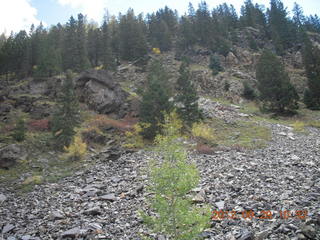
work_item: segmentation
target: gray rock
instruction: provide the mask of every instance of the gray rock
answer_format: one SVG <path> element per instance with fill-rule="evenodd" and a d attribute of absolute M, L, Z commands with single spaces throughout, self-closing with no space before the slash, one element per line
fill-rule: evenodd
<path fill-rule="evenodd" d="M 283 136 L 287 136 L 287 133 L 283 132 L 279 132 L 278 135 Z"/>
<path fill-rule="evenodd" d="M 16 164 L 16 162 L 20 159 L 22 154 L 22 150 L 20 146 L 16 144 L 12 144 L 10 145 L 9 145 L 0 149 L 0 168 L 7 168 L 11 167 Z"/>
<path fill-rule="evenodd" d="M 100 215 L 102 214 L 101 212 L 101 208 L 99 207 L 95 207 L 91 208 L 87 210 L 84 211 L 84 214 L 96 216 L 96 215 Z"/>
<path fill-rule="evenodd" d="M 272 229 L 269 229 L 262 231 L 255 234 L 255 240 L 263 240 L 267 238 L 272 232 Z"/>
<path fill-rule="evenodd" d="M 80 95 L 80 99 L 87 104 L 90 108 L 103 114 L 118 113 L 121 107 L 125 101 L 127 94 L 121 89 L 120 85 L 115 82 L 112 77 L 107 71 L 103 70 L 89 70 L 82 73 L 76 81 L 76 86 L 78 91 Z"/>
<path fill-rule="evenodd" d="M 307 237 L 311 239 L 315 239 L 316 235 L 316 231 L 314 227 L 310 225 L 304 225 L 301 230 L 303 234 Z"/>
<path fill-rule="evenodd" d="M 26 236 L 22 236 L 21 239 L 22 240 L 29 240 L 34 239 L 29 235 L 24 235 Z"/>
<path fill-rule="evenodd" d="M 291 158 L 292 160 L 297 161 L 301 159 L 297 156 L 295 155 L 292 155 Z"/>
<path fill-rule="evenodd" d="M 0 194 L 0 203 L 1 203 L 7 200 L 7 198 L 4 194 Z"/>
<path fill-rule="evenodd" d="M 65 217 L 63 212 L 59 210 L 52 211 L 52 215 L 51 213 L 53 219 L 55 220 L 64 219 Z"/>
<path fill-rule="evenodd" d="M 200 192 L 195 195 L 192 200 L 194 203 L 202 203 L 206 202 L 206 196 L 204 190 L 202 190 L 204 189 L 200 190 Z"/>
<path fill-rule="evenodd" d="M 15 227 L 15 226 L 11 224 L 8 224 L 4 226 L 2 230 L 2 234 L 4 234 L 8 233 L 14 229 Z"/>
<path fill-rule="evenodd" d="M 225 205 L 225 202 L 223 201 L 218 201 L 220 202 L 215 202 L 215 204 L 218 208 L 219 210 L 223 210 Z"/>
<path fill-rule="evenodd" d="M 61 234 L 61 238 L 64 238 L 69 237 L 74 238 L 80 236 L 82 234 L 82 230 L 78 227 L 74 227 L 76 228 L 73 228 L 64 232 Z"/>
<path fill-rule="evenodd" d="M 10 236 L 6 239 L 9 240 L 18 240 L 15 238 L 16 237 Z"/>
<path fill-rule="evenodd" d="M 251 231 L 245 230 L 242 232 L 240 239 L 239 237 L 238 240 L 252 240 L 254 239 L 254 235 Z"/>
<path fill-rule="evenodd" d="M 106 194 L 108 195 L 104 195 L 99 198 L 102 200 L 112 201 L 116 201 L 119 199 L 114 195 L 116 194 Z"/>

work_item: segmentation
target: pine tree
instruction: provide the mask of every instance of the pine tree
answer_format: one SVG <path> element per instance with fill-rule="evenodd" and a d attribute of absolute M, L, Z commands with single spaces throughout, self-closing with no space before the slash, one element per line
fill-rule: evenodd
<path fill-rule="evenodd" d="M 282 55 L 283 55 L 285 50 L 292 46 L 294 42 L 294 33 L 292 30 L 292 26 L 289 21 L 288 18 L 288 14 L 281 1 L 282 0 L 271 0 L 270 5 L 270 9 L 268 9 L 268 19 L 271 36 L 271 38 L 276 49 L 277 54 Z"/>
<path fill-rule="evenodd" d="M 35 73 L 36 76 L 45 77 L 50 77 L 56 74 L 58 74 L 62 71 L 62 67 L 61 65 L 62 61 L 61 56 L 61 49 L 60 49 L 55 46 L 54 39 L 52 38 L 48 35 L 44 36 L 43 36 L 39 42 L 39 44 L 38 48 L 40 49 L 38 58 L 39 64 L 38 62 L 37 67 Z"/>
<path fill-rule="evenodd" d="M 144 31 L 143 23 L 134 15 L 134 11 L 131 9 L 129 9 L 126 15 L 121 15 L 120 20 L 119 27 L 120 55 L 122 59 L 131 61 L 136 60 L 146 55 L 147 51 L 147 46 L 146 37 Z"/>
<path fill-rule="evenodd" d="M 159 124 L 163 123 L 164 117 L 165 112 L 169 112 L 173 106 L 169 101 L 170 96 L 168 86 L 168 77 L 160 62 L 155 60 L 151 65 L 149 74 L 148 79 L 148 84 L 144 93 L 143 93 L 141 106 L 140 107 L 140 119 L 142 123 L 150 124 L 149 126 L 143 130 L 142 134 L 145 138 L 152 139 L 156 136 L 156 134 L 160 133 L 161 127 Z"/>
<path fill-rule="evenodd" d="M 260 92 L 260 98 L 263 103 L 265 108 L 276 113 L 280 113 L 292 112 L 298 108 L 297 101 L 300 99 L 295 89 L 291 83 L 287 71 L 286 73 L 284 67 L 277 57 L 272 52 L 268 51 L 264 51 L 259 60 L 256 67 L 256 77 L 258 81 L 258 89 Z"/>
<path fill-rule="evenodd" d="M 75 63 L 74 61 L 76 57 L 77 47 L 77 43 L 76 45 L 77 39 L 77 23 L 73 16 L 71 16 L 65 27 L 65 31 L 64 36 L 65 34 L 64 40 L 63 59 L 63 66 L 65 71 L 69 69 L 74 70 L 76 69 Z"/>
<path fill-rule="evenodd" d="M 29 38 L 26 32 L 27 31 L 22 30 L 15 36 L 14 41 L 13 55 L 15 60 L 12 62 L 13 70 L 21 79 L 21 77 L 25 77 L 29 74 L 31 67 L 31 48 Z"/>
<path fill-rule="evenodd" d="M 209 12 L 207 3 L 203 0 L 199 5 L 198 9 L 196 12 L 196 33 L 201 45 L 207 47 L 211 47 L 212 43 L 213 33 L 214 28 L 212 28 L 212 19 Z"/>
<path fill-rule="evenodd" d="M 303 51 L 303 60 L 308 80 L 308 89 L 306 89 L 304 97 L 304 102 L 308 108 L 313 109 L 319 110 L 320 108 L 320 49 L 316 46 L 313 45 L 310 39 L 306 36 L 305 37 L 305 41 Z"/>
<path fill-rule="evenodd" d="M 248 81 L 244 81 L 243 84 L 243 91 L 242 96 L 245 98 L 249 100 L 254 100 L 256 98 L 256 94 L 254 89 L 253 88 L 249 83 Z"/>
<path fill-rule="evenodd" d="M 223 67 L 221 65 L 219 56 L 215 55 L 211 55 L 210 58 L 209 68 L 213 70 L 212 71 L 213 75 L 217 75 L 219 72 L 224 71 Z"/>
<path fill-rule="evenodd" d="M 202 117 L 201 111 L 198 107 L 198 98 L 197 93 L 194 86 L 191 81 L 191 77 L 187 62 L 183 61 L 180 67 L 179 71 L 180 75 L 177 82 L 177 94 L 175 98 L 175 102 L 177 107 L 177 112 L 181 118 L 187 126 L 191 127 L 193 123 L 199 121 Z"/>
<path fill-rule="evenodd" d="M 88 58 L 90 62 L 91 66 L 96 67 L 99 65 L 99 62 L 101 58 L 101 51 L 105 49 L 102 47 L 102 43 L 103 43 L 100 29 L 93 25 L 91 25 L 89 26 L 88 35 L 87 47 L 88 51 Z"/>
<path fill-rule="evenodd" d="M 69 146 L 75 133 L 75 128 L 79 125 L 80 121 L 79 108 L 77 98 L 75 94 L 73 81 L 72 80 L 72 73 L 68 70 L 66 79 L 62 85 L 61 94 L 59 97 L 57 104 L 57 108 L 52 118 L 52 130 L 55 142 L 57 147 L 61 150 L 66 146 Z"/>
<path fill-rule="evenodd" d="M 75 60 L 74 58 L 75 64 L 75 70 L 79 72 L 85 70 L 90 67 L 90 64 L 88 58 L 87 45 L 86 24 L 86 20 L 84 16 L 80 13 L 78 16 L 76 35 L 76 41 L 74 44 L 76 45 Z"/>
<path fill-rule="evenodd" d="M 102 61 L 104 68 L 109 69 L 109 70 L 115 68 L 115 62 L 113 56 L 111 45 L 111 38 L 110 34 L 109 27 L 106 21 L 104 21 L 101 28 L 101 53 Z"/>
<path fill-rule="evenodd" d="M 13 139 L 19 142 L 24 141 L 25 139 L 25 137 L 27 129 L 25 125 L 25 119 L 24 121 L 23 117 L 19 117 L 19 119 L 17 121 L 16 126 L 14 130 L 12 135 Z"/>

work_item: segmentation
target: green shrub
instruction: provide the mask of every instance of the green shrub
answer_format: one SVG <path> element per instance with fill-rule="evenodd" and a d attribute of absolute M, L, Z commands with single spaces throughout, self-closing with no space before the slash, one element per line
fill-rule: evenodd
<path fill-rule="evenodd" d="M 14 138 L 13 139 L 19 142 L 24 141 L 25 139 L 26 132 L 27 130 L 25 124 L 25 120 L 21 117 L 20 117 L 17 122 L 16 125 L 15 129 L 13 131 L 12 135 L 10 135 Z"/>
<path fill-rule="evenodd" d="M 220 72 L 224 70 L 221 65 L 220 62 L 220 58 L 216 55 L 212 55 L 211 54 L 209 67 L 212 71 L 213 75 L 217 75 Z"/>
<path fill-rule="evenodd" d="M 247 99 L 250 100 L 254 100 L 256 97 L 256 95 L 255 91 L 251 85 L 246 81 L 244 82 L 243 83 L 243 91 L 242 96 Z"/>

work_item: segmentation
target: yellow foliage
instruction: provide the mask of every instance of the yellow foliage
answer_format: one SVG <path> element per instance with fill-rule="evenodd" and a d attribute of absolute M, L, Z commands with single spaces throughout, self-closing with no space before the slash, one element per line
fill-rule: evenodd
<path fill-rule="evenodd" d="M 43 181 L 43 177 L 41 176 L 31 176 L 26 179 L 25 180 L 22 184 L 24 185 L 35 184 L 41 184 Z"/>
<path fill-rule="evenodd" d="M 310 121 L 306 124 L 311 127 L 320 128 L 320 121 L 312 120 L 314 121 Z"/>
<path fill-rule="evenodd" d="M 99 70 L 103 69 L 104 65 L 99 65 L 101 66 L 97 66 L 93 69 L 97 70 Z"/>
<path fill-rule="evenodd" d="M 75 136 L 72 142 L 68 147 L 64 147 L 65 152 L 66 151 L 65 155 L 68 159 L 75 160 L 80 160 L 85 156 L 87 148 L 87 144 L 84 142 L 83 141 L 80 136 Z"/>
<path fill-rule="evenodd" d="M 35 64 L 32 68 L 34 69 L 32 70 L 37 70 L 38 66 L 36 65 Z"/>
<path fill-rule="evenodd" d="M 291 126 L 293 127 L 296 132 L 301 132 L 305 130 L 305 126 L 304 122 L 300 121 L 295 121 Z"/>
<path fill-rule="evenodd" d="M 153 48 L 152 50 L 154 54 L 161 54 L 161 50 L 158 48 Z"/>
<path fill-rule="evenodd" d="M 133 130 L 132 131 L 128 131 L 125 133 L 126 137 L 126 142 L 124 145 L 124 147 L 132 149 L 136 149 L 143 148 L 144 146 L 144 140 L 141 134 L 144 128 L 150 127 L 148 126 L 151 124 L 142 123 L 138 123 L 133 126 Z"/>
<path fill-rule="evenodd" d="M 214 129 L 207 125 L 208 124 L 200 123 L 194 123 L 192 127 L 192 135 L 195 137 L 200 138 L 207 141 L 211 141 L 209 142 L 216 140 L 216 138 L 214 134 Z"/>

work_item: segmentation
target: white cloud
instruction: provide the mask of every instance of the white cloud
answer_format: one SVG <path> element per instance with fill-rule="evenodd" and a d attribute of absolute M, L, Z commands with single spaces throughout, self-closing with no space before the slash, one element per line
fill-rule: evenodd
<path fill-rule="evenodd" d="M 30 0 L 0 0 L 0 33 L 5 32 L 8 36 L 11 31 L 16 32 L 23 30 L 29 30 L 32 23 L 36 25 L 40 23 L 36 17 L 37 13 L 37 9 L 31 6 Z"/>
<path fill-rule="evenodd" d="M 80 12 L 87 16 L 88 20 L 92 19 L 99 22 L 102 21 L 103 16 L 105 12 L 105 8 L 107 7 L 107 1 L 109 0 L 58 0 L 58 3 L 64 6 L 68 5 L 69 6 L 74 9 L 76 9 Z"/>

